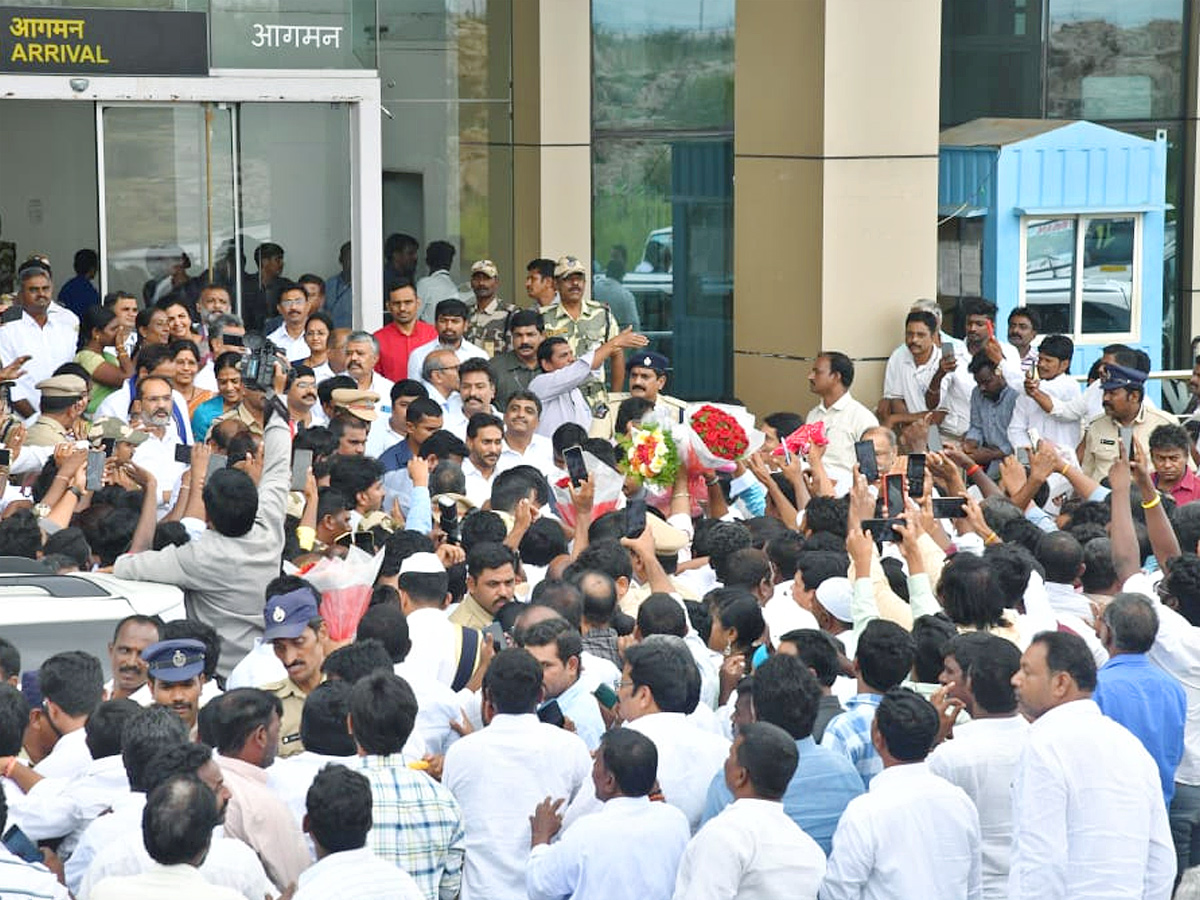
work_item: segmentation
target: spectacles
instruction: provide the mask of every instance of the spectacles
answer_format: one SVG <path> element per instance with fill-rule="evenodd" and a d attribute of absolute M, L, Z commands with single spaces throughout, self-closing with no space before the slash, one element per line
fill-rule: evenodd
<path fill-rule="evenodd" d="M 617 682 L 615 686 L 617 690 L 627 686 L 632 687 L 636 683 L 631 679 L 627 680 L 621 680 Z"/>
<path fill-rule="evenodd" d="M 307 304 L 309 301 L 307 297 L 303 299 L 297 298 L 290 298 L 279 301 L 281 306 L 289 307 L 294 306 L 299 306 Z"/>

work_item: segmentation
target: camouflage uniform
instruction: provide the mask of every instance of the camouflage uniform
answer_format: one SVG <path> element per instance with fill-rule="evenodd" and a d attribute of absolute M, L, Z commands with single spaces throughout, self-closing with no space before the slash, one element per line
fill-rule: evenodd
<path fill-rule="evenodd" d="M 508 338 L 506 327 L 509 317 L 518 309 L 513 303 L 508 303 L 497 297 L 493 297 L 489 304 L 481 312 L 476 305 L 472 307 L 465 336 L 467 340 L 480 347 L 491 357 L 508 350 Z"/>
<path fill-rule="evenodd" d="M 621 329 L 607 305 L 584 298 L 578 318 L 572 318 L 559 301 L 543 310 L 546 338 L 558 336 L 565 337 L 577 357 L 596 348 L 616 336 Z M 596 418 L 603 418 L 607 415 L 609 407 L 605 382 L 594 374 L 579 388 Z M 603 374 L 607 372 L 606 364 Z"/>

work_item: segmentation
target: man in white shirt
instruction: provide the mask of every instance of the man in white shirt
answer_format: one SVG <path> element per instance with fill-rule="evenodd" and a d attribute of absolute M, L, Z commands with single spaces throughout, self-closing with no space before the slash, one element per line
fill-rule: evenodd
<path fill-rule="evenodd" d="M 1036 367 L 1039 358 L 1038 335 L 1041 326 L 1040 317 L 1035 309 L 1022 305 L 1010 311 L 1007 321 L 1007 335 L 1009 343 L 1015 350 L 1023 372 L 1028 373 Z"/>
<path fill-rule="evenodd" d="M 674 900 L 714 900 L 731 897 L 752 897 L 764 900 L 814 900 L 827 867 L 823 850 L 784 812 L 782 798 L 798 764 L 799 752 L 790 735 L 778 726 L 759 721 L 741 727 L 724 763 L 724 779 L 735 801 L 702 827 L 688 845 L 680 864 L 674 892 Z"/>
<path fill-rule="evenodd" d="M 462 398 L 459 392 L 459 367 L 460 363 L 452 351 L 444 349 L 436 349 L 425 357 L 420 373 L 421 383 L 427 390 L 429 399 L 438 404 L 441 410 L 444 429 L 452 432 L 461 439 L 465 439 L 467 420 L 463 412 Z"/>
<path fill-rule="evenodd" d="M 482 638 L 478 630 L 461 626 L 449 621 L 444 610 L 449 599 L 447 573 L 441 560 L 432 552 L 418 552 L 410 555 L 402 562 L 397 580 L 402 610 L 405 614 L 412 646 L 405 659 L 406 663 L 428 673 L 443 684 L 458 691 L 467 684 L 479 663 Z"/>
<path fill-rule="evenodd" d="M 497 474 L 519 465 L 531 465 L 539 470 L 549 480 L 554 480 L 553 448 L 549 438 L 537 433 L 542 407 L 540 399 L 530 391 L 520 389 L 509 395 L 504 413 L 504 436 L 500 457 L 496 464 Z"/>
<path fill-rule="evenodd" d="M 17 277 L 19 287 L 15 303 L 0 320 L 0 359 L 6 366 L 23 359 L 23 374 L 17 378 L 11 397 L 15 412 L 31 423 L 40 405 L 40 394 L 34 385 L 50 377 L 58 366 L 74 358 L 80 324 L 74 313 L 54 302 L 51 272 L 41 260 L 34 258 L 19 266 Z"/>
<path fill-rule="evenodd" d="M 501 419 L 486 413 L 477 413 L 469 420 L 466 430 L 466 441 L 470 456 L 463 463 L 462 467 L 466 482 L 466 497 L 479 508 L 490 499 L 493 481 L 497 473 L 497 463 L 500 457 L 504 428 Z"/>
<path fill-rule="evenodd" d="M 307 794 L 307 812 L 304 818 L 304 829 L 311 836 L 318 862 L 301 874 L 294 897 L 300 900 L 424 900 L 425 894 L 411 877 L 397 865 L 374 855 L 366 845 L 372 822 L 372 792 L 369 782 L 363 775 L 340 766 L 328 766 L 317 773 Z"/>
<path fill-rule="evenodd" d="M 592 765 L 585 743 L 576 735 L 538 720 L 534 710 L 542 696 L 542 667 L 525 649 L 503 650 L 492 661 L 483 680 L 483 720 L 487 726 L 464 737 L 449 748 L 444 760 L 443 781 L 461 805 L 466 832 L 466 859 L 463 873 L 462 900 L 522 900 L 526 899 L 525 869 L 530 853 L 531 827 L 528 812 L 548 796 L 569 804 L 586 789 Z"/>
<path fill-rule="evenodd" d="M 645 347 L 649 341 L 646 337 L 626 329 L 604 343 L 576 358 L 566 338 L 552 337 L 546 339 L 538 346 L 537 357 L 542 372 L 531 380 L 528 389 L 542 401 L 542 415 L 536 432 L 550 439 L 558 427 L 567 422 L 574 422 L 587 429 L 590 425 L 593 415 L 579 387 L 596 371 L 602 370 L 604 361 L 626 350 Z"/>
<path fill-rule="evenodd" d="M 1118 897 L 1169 898 L 1174 886 L 1176 859 L 1157 767 L 1139 740 L 1122 726 L 1104 716 L 1091 697 L 1096 684 L 1096 663 L 1083 640 L 1072 633 L 1039 632 L 1022 656 L 1020 669 L 1013 679 L 1021 712 L 1033 725 L 1018 765 L 1012 791 L 1014 835 L 1009 886 L 1011 900 L 1056 900 L 1079 897 Z"/>
<path fill-rule="evenodd" d="M 142 407 L 141 415 L 144 428 L 149 436 L 135 450 L 133 462 L 153 474 L 160 492 L 157 498 L 160 518 L 167 510 L 176 486 L 187 466 L 175 459 L 175 449 L 182 444 L 173 420 L 173 393 L 170 382 L 164 378 L 149 376 L 138 381 L 138 394 Z"/>
<path fill-rule="evenodd" d="M 884 770 L 872 780 L 868 793 L 850 801 L 835 833 L 828 871 L 820 892 L 821 900 L 845 900 L 922 897 L 931 900 L 978 900 L 982 895 L 979 818 L 971 799 L 959 788 L 932 774 L 925 760 L 939 730 L 939 715 L 932 705 L 911 690 L 895 687 L 884 696 L 871 727 L 871 739 L 884 762 Z"/>
<path fill-rule="evenodd" d="M 406 440 L 409 433 L 407 419 L 407 411 L 410 404 L 416 399 L 429 397 L 427 388 L 419 382 L 407 379 L 403 379 L 393 385 L 390 396 L 392 409 L 388 417 L 379 417 L 371 424 L 366 447 L 366 454 L 378 458 L 390 448 Z"/>
<path fill-rule="evenodd" d="M 459 363 L 473 358 L 488 359 L 487 352 L 464 338 L 469 312 L 467 305 L 461 299 L 451 298 L 440 301 L 437 305 L 435 326 L 438 333 L 438 339 L 411 350 L 408 362 L 408 377 L 415 380 L 422 377 L 422 367 L 427 356 L 434 351 L 440 349 L 453 351 Z"/>
<path fill-rule="evenodd" d="M 1023 387 L 1023 393 L 1016 402 L 1008 431 L 1009 442 L 1015 448 L 1023 447 L 1032 448 L 1031 431 L 1060 447 L 1073 448 L 1080 442 L 1082 417 L 1075 411 L 1081 392 L 1078 382 L 1070 376 L 1069 371 L 1074 352 L 1074 345 L 1071 339 L 1062 335 L 1050 335 L 1044 339 L 1038 349 L 1036 366 L 1028 370 Z"/>
<path fill-rule="evenodd" d="M 437 240 L 429 243 L 426 248 L 425 259 L 429 274 L 419 279 L 416 285 L 416 293 L 421 298 L 420 319 L 428 323 L 433 324 L 437 304 L 448 298 L 460 298 L 459 288 L 449 272 L 456 252 L 455 247 L 447 241 Z M 412 272 L 416 264 L 416 248 L 412 252 Z"/>
<path fill-rule="evenodd" d="M 853 362 L 846 354 L 836 351 L 826 351 L 816 358 L 808 376 L 809 390 L 820 398 L 820 402 L 806 415 L 806 423 L 824 422 L 825 435 L 829 442 L 823 458 L 824 465 L 850 474 L 856 461 L 854 445 L 867 429 L 878 426 L 878 419 L 866 407 L 851 396 L 850 389 L 855 375 Z"/>
<path fill-rule="evenodd" d="M 73 779 L 83 774 L 93 760 L 86 743 L 86 721 L 103 699 L 103 673 L 99 660 L 83 651 L 64 651 L 45 660 L 37 672 L 44 715 L 58 738 L 49 754 L 37 763 L 33 771 L 45 778 Z M 21 785 L 25 790 L 33 785 Z"/>
<path fill-rule="evenodd" d="M 946 656 L 953 656 L 963 672 L 964 684 L 947 683 L 942 694 L 956 692 L 971 720 L 954 726 L 953 739 L 942 742 L 928 757 L 929 771 L 964 790 L 975 804 L 980 820 L 983 900 L 1007 900 L 1012 827 L 1011 786 L 1028 731 L 1028 722 L 1017 714 L 1016 696 L 1010 683 L 1020 664 L 1020 651 L 1007 639 L 981 632 L 960 634 L 951 640 Z"/>
<path fill-rule="evenodd" d="M 618 729 L 605 733 L 594 756 L 592 782 L 596 798 L 604 804 L 600 812 L 579 818 L 556 843 L 550 843 L 563 823 L 557 809 L 563 801 L 549 798 L 540 803 L 531 819 L 532 847 L 526 871 L 526 886 L 530 900 L 558 900 L 568 896 L 575 900 L 664 900 L 671 896 L 680 860 L 691 834 L 685 816 L 671 805 L 650 801 L 657 774 L 657 752 L 652 741 L 631 729 Z"/>
<path fill-rule="evenodd" d="M 211 351 L 205 364 L 195 376 L 194 383 L 197 388 L 217 393 L 218 387 L 214 361 L 226 352 L 244 353 L 245 349 L 241 342 L 245 329 L 240 318 L 227 312 L 215 316 L 208 320 L 208 346 Z M 239 344 L 225 343 L 226 336 L 237 339 Z M 226 289 L 217 286 L 214 290 L 225 293 Z"/>
<path fill-rule="evenodd" d="M 690 828 L 695 829 L 701 820 L 709 785 L 728 753 L 729 741 L 722 736 L 699 728 L 688 716 L 697 706 L 700 694 L 700 673 L 683 639 L 667 635 L 655 635 L 626 650 L 624 667 L 618 691 L 618 708 L 625 725 L 647 736 L 655 743 L 659 758 L 659 782 L 666 801 L 679 809 L 687 816 Z"/>
<path fill-rule="evenodd" d="M 939 352 L 937 319 L 932 312 L 921 310 L 912 310 L 906 315 L 904 343 L 893 351 L 886 363 L 882 396 L 876 411 L 877 418 L 882 425 L 891 428 L 927 418 L 931 411 L 938 411 L 940 402 L 940 390 L 931 390 L 931 383 L 941 364 Z M 964 433 L 967 425 L 963 421 L 959 434 Z"/>
<path fill-rule="evenodd" d="M 282 322 L 279 327 L 266 336 L 268 340 L 285 353 L 289 362 L 297 362 L 307 358 L 311 353 L 304 337 L 304 331 L 310 308 L 310 302 L 307 294 L 301 284 L 294 284 L 281 289 L 277 306 Z"/>
<path fill-rule="evenodd" d="M 375 370 L 379 357 L 379 344 L 377 339 L 366 331 L 353 331 L 346 338 L 344 353 L 345 357 L 345 373 L 354 379 L 359 391 L 371 391 L 379 398 L 376 403 L 376 411 L 383 416 L 391 413 L 391 390 L 394 383 Z"/>
<path fill-rule="evenodd" d="M 141 831 L 147 850 L 157 866 L 138 875 L 109 877 L 96 884 L 91 892 L 91 900 L 155 900 L 168 896 L 188 897 L 192 900 L 241 900 L 242 894 L 235 889 L 209 884 L 198 870 L 210 848 L 214 828 L 221 820 L 216 794 L 196 776 L 186 775 L 172 778 L 151 792 L 147 800 Z"/>

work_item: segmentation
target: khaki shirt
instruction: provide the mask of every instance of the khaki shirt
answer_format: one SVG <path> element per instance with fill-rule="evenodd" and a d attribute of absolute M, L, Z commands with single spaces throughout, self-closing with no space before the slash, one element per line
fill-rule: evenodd
<path fill-rule="evenodd" d="M 1105 412 L 1087 422 L 1081 466 L 1085 474 L 1098 481 L 1104 478 L 1113 464 L 1119 458 L 1119 424 Z M 1176 424 L 1176 418 L 1144 404 L 1133 424 L 1134 439 L 1144 448 L 1148 448 L 1150 432 L 1162 424 Z"/>
<path fill-rule="evenodd" d="M 632 395 L 627 392 L 609 393 L 609 415 L 602 419 L 594 419 L 589 429 L 589 436 L 613 440 L 615 433 L 615 425 L 619 404 Z M 663 394 L 659 394 L 655 402 L 655 411 L 662 420 L 678 424 L 683 424 L 688 402 Z"/>
<path fill-rule="evenodd" d="M 467 593 L 463 600 L 448 618 L 450 622 L 466 627 L 483 630 L 494 621 L 494 617 L 475 600 L 471 595 Z"/>
<path fill-rule="evenodd" d="M 508 303 L 494 296 L 490 303 L 481 312 L 476 305 L 472 307 L 465 336 L 467 340 L 482 348 L 490 358 L 508 349 L 508 337 L 505 329 L 509 316 L 518 309 L 514 304 Z"/>
<path fill-rule="evenodd" d="M 295 755 L 305 750 L 300 735 L 300 726 L 302 710 L 307 696 L 296 684 L 289 679 L 263 685 L 262 689 L 281 699 L 283 710 L 280 728 L 280 742 L 278 754 L 281 758 Z"/>
<path fill-rule="evenodd" d="M 64 442 L 73 442 L 75 438 L 60 422 L 44 415 L 40 415 L 28 431 L 24 443 L 29 446 L 40 446 L 51 447 Z"/>
<path fill-rule="evenodd" d="M 210 426 L 210 432 L 211 427 L 230 419 L 236 419 L 242 422 L 252 434 L 261 437 L 264 432 L 263 427 L 245 407 L 240 404 L 231 411 L 224 413 L 213 420 Z"/>
<path fill-rule="evenodd" d="M 565 337 L 577 357 L 599 346 L 617 335 L 619 331 L 619 325 L 607 306 L 592 300 L 584 299 L 578 318 L 572 318 L 559 301 L 542 310 L 546 338 L 557 336 Z"/>

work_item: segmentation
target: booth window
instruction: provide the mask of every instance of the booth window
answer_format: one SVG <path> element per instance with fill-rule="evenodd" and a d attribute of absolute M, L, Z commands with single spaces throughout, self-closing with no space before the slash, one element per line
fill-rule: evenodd
<path fill-rule="evenodd" d="M 1138 340 L 1138 310 L 1140 273 L 1136 271 L 1142 224 L 1141 215 L 1116 215 L 1104 216 L 1070 215 L 1050 218 L 1026 218 L 1023 222 L 1024 277 L 1022 283 L 1022 304 L 1036 308 L 1040 314 L 1043 333 L 1061 333 L 1077 338 L 1103 335 Z"/>

